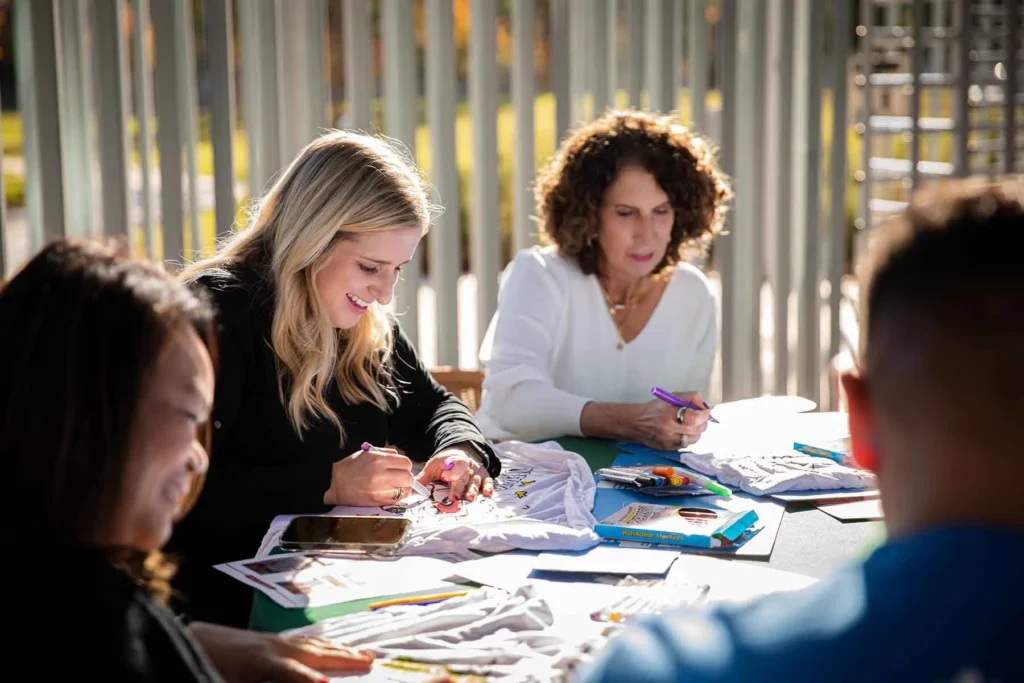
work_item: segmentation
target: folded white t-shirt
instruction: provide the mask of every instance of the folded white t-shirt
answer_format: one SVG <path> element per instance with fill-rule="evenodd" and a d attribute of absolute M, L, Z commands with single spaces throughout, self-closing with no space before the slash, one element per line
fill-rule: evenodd
<path fill-rule="evenodd" d="M 537 594 L 532 586 L 524 585 L 512 593 L 495 588 L 483 588 L 437 604 L 422 606 L 398 606 L 329 619 L 314 625 L 291 631 L 287 635 L 317 636 L 337 643 L 372 651 L 379 659 L 374 671 L 364 677 L 337 679 L 348 681 L 390 680 L 378 666 L 387 660 L 403 658 L 422 663 L 443 665 L 458 673 L 482 675 L 508 683 L 553 681 L 584 652 L 605 641 L 601 624 L 587 624 L 590 628 L 554 630 L 555 616 L 547 602 Z"/>
<path fill-rule="evenodd" d="M 751 494 L 760 496 L 791 491 L 857 489 L 871 489 L 877 487 L 877 477 L 869 471 L 841 465 L 827 458 L 799 454 L 783 453 L 772 455 L 739 456 L 731 454 L 684 452 L 678 454 L 680 461 L 685 465 L 703 474 L 714 477 L 724 484 L 741 489 Z"/>

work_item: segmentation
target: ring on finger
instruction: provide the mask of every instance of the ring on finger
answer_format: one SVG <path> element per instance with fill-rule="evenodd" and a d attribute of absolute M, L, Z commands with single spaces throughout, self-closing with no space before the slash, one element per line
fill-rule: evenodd
<path fill-rule="evenodd" d="M 676 412 L 676 421 L 680 424 L 684 424 L 685 416 L 687 409 L 686 407 L 680 407 Z"/>
<path fill-rule="evenodd" d="M 404 496 L 404 487 L 397 487 L 393 499 L 397 501 L 402 499 Z"/>

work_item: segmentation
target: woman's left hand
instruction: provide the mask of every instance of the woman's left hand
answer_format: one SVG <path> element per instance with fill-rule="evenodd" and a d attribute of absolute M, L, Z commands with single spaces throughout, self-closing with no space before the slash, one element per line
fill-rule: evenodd
<path fill-rule="evenodd" d="M 472 502 L 480 493 L 488 497 L 492 496 L 494 483 L 475 451 L 468 446 L 457 445 L 445 449 L 435 454 L 425 465 L 417 479 L 425 485 L 438 480 L 450 483 L 450 494 L 453 499 L 461 498 Z"/>
<path fill-rule="evenodd" d="M 261 683 L 267 681 L 278 683 L 317 683 L 327 680 L 326 672 L 364 673 L 370 670 L 374 658 L 372 654 L 334 645 L 324 639 L 309 637 L 283 637 L 272 634 L 250 631 L 195 621 L 188 626 L 188 632 L 200 645 L 223 678 L 229 683 Z"/>

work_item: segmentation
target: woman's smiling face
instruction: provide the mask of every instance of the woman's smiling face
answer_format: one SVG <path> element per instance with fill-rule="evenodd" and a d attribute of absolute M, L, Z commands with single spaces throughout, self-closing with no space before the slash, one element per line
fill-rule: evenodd
<path fill-rule="evenodd" d="M 391 300 L 403 266 L 411 260 L 422 237 L 419 227 L 403 227 L 390 230 L 376 231 L 348 237 L 338 242 L 325 265 L 317 274 L 315 279 L 318 295 L 332 325 L 338 329 L 350 329 L 356 325 L 369 306 L 374 304 L 387 305 Z"/>

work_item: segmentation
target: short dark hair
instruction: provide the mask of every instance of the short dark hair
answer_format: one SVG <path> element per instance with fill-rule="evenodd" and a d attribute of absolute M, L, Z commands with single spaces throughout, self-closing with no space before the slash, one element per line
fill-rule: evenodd
<path fill-rule="evenodd" d="M 880 411 L 909 415 L 949 434 L 1006 435 L 1009 428 L 1019 430 L 1024 407 L 1024 182 L 1020 177 L 993 181 L 975 179 L 946 183 L 916 197 L 902 215 L 890 224 L 877 228 L 871 240 L 866 300 L 866 330 L 863 353 L 869 391 Z"/>
<path fill-rule="evenodd" d="M 210 304 L 155 265 L 92 242 L 59 241 L 46 246 L 0 290 L 0 455 L 4 472 L 6 518 L 20 521 L 5 526 L 0 538 L 8 547 L 39 534 L 51 541 L 80 545 L 97 526 L 109 523 L 121 494 L 122 476 L 131 453 L 132 432 L 146 380 L 175 331 L 182 325 L 192 325 L 213 355 L 213 310 Z M 139 580 L 163 594 L 167 581 Z M 154 563 L 138 558 L 137 567 L 156 567 Z M 169 579 L 156 571 L 150 578 Z"/>
<path fill-rule="evenodd" d="M 584 274 L 597 273 L 598 253 L 593 241 L 598 229 L 599 211 L 606 191 L 623 167 L 635 164 L 650 172 L 669 199 L 675 214 L 669 245 L 655 272 L 663 272 L 691 254 L 704 252 L 723 226 L 727 205 L 732 196 L 729 180 L 718 166 L 715 149 L 708 141 L 680 124 L 674 117 L 628 110 L 611 112 L 573 131 L 538 175 L 535 192 L 542 242 L 556 245 L 563 256 L 577 259 Z"/>

